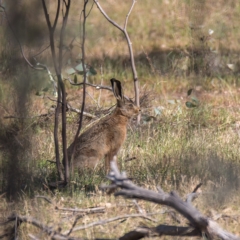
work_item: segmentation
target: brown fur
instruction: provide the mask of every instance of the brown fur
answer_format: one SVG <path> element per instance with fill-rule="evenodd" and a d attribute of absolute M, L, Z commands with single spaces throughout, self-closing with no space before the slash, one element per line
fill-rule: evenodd
<path fill-rule="evenodd" d="M 124 99 L 123 92 L 120 81 L 115 79 L 111 79 L 114 94 L 117 100 L 117 105 L 115 109 L 111 115 L 107 116 L 94 125 L 78 137 L 76 143 L 75 150 L 72 162 L 74 169 L 80 169 L 89 168 L 94 169 L 102 158 L 105 158 L 105 168 L 107 172 L 110 167 L 110 162 L 113 158 L 113 156 L 117 154 L 120 148 L 126 139 L 127 127 L 128 122 L 131 117 L 138 114 L 140 110 L 132 101 Z M 68 149 L 68 156 L 72 152 L 73 144 L 71 144 Z"/>

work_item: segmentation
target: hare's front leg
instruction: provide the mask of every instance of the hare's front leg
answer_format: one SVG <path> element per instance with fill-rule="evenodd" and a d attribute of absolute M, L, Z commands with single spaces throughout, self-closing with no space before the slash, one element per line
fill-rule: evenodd
<path fill-rule="evenodd" d="M 106 173 L 109 173 L 110 169 L 110 163 L 113 159 L 115 154 L 113 153 L 108 153 L 107 155 L 106 153 L 105 162 L 105 169 Z"/>

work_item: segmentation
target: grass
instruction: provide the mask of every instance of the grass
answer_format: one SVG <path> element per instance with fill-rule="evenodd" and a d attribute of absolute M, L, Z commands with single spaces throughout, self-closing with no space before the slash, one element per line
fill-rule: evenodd
<path fill-rule="evenodd" d="M 208 1 L 206 6 L 204 31 L 214 30 L 212 41 L 206 42 L 207 46 L 218 50 L 222 66 L 221 71 L 207 76 L 203 74 L 198 75 L 188 71 L 192 66 L 187 54 L 192 45 L 188 14 L 190 10 L 186 0 L 179 4 L 174 1 L 151 1 L 142 0 L 137 3 L 130 17 L 128 28 L 132 40 L 141 87 L 142 107 L 142 124 L 136 128 L 134 121 L 129 125 L 128 136 L 118 155 L 118 164 L 120 169 L 125 171 L 138 185 L 155 190 L 158 185 L 166 191 L 176 190 L 184 198 L 199 182 L 203 182 L 202 194 L 194 203 L 200 211 L 210 217 L 215 217 L 220 213 L 224 215 L 216 221 L 229 231 L 240 235 L 238 224 L 240 211 L 239 180 L 239 136 L 240 131 L 239 118 L 239 77 L 237 71 L 233 72 L 226 68 L 226 63 L 234 63 L 237 67 L 239 47 L 238 41 L 240 32 L 238 26 L 240 4 L 237 0 L 228 5 L 223 1 Z M 45 74 L 33 72 L 17 62 L 17 55 L 8 55 L 6 51 L 12 48 L 8 45 L 4 50 L 5 42 L 1 49 L 3 61 L 1 66 L 0 109 L 0 221 L 4 221 L 13 212 L 23 215 L 32 216 L 50 226 L 67 230 L 72 226 L 77 214 L 58 210 L 54 206 L 70 208 L 85 208 L 103 205 L 106 209 L 104 214 L 83 215 L 77 224 L 81 225 L 120 215 L 138 213 L 136 206 L 131 201 L 106 195 L 99 190 L 99 185 L 107 182 L 101 163 L 93 174 L 86 173 L 74 176 L 68 189 L 55 191 L 48 190 L 47 183 L 56 179 L 56 171 L 53 165 L 46 160 L 54 159 L 53 124 L 53 115 L 47 118 L 2 118 L 9 115 L 30 117 L 51 112 L 51 105 L 56 104 L 46 97 L 52 97 L 50 91 L 41 97 L 34 94 L 45 85 L 48 79 Z M 133 84 L 126 43 L 119 31 L 109 25 L 94 6 L 87 22 L 87 62 L 97 70 L 98 74 L 88 80 L 94 83 L 109 85 L 109 78 L 115 77 L 123 82 L 126 95 L 133 97 Z M 80 231 L 75 235 L 87 238 L 116 238 L 140 225 L 154 226 L 161 223 L 172 225 L 173 221 L 169 214 L 159 214 L 152 217 L 157 223 L 139 218 L 132 218 Z M 114 102 L 114 98 L 110 92 L 88 88 L 86 111 L 101 117 Z M 121 1 L 121 12 L 116 1 L 102 1 L 102 5 L 113 19 L 122 24 L 129 7 L 129 1 Z M 66 43 L 70 42 L 79 29 L 79 12 L 82 6 L 76 3 L 71 13 L 67 32 Z M 81 105 L 81 88 L 75 88 L 66 83 L 69 102 L 78 109 Z M 49 239 L 45 234 L 28 224 L 21 224 L 20 239 L 28 239 L 31 232 L 40 239 Z M 77 127 L 78 115 L 68 112 L 68 143 L 72 140 Z M 165 207 L 145 202 L 139 200 L 139 205 L 147 212 L 163 211 Z M 78 59 L 80 42 L 79 37 L 74 43 L 72 60 Z M 53 73 L 49 52 L 46 52 L 37 60 L 48 63 Z M 7 198 L 12 183 L 17 190 L 17 200 Z M 196 108 L 186 108 L 186 101 L 192 101 L 192 96 L 199 100 Z M 38 51 L 37 42 L 25 48 L 27 55 Z M 46 195 L 54 204 L 48 203 L 35 195 Z M 92 122 L 88 119 L 84 119 L 84 127 Z M 191 95 L 187 97 L 187 92 L 190 88 L 194 89 Z M 70 59 L 68 51 L 63 61 Z M 54 5 L 50 5 L 51 14 L 54 10 Z M 40 41 L 47 42 L 47 38 L 43 37 Z M 8 229 L 1 226 L 1 231 Z M 41 28 L 44 34 L 46 29 Z M 42 19 L 39 13 L 38 18 Z M 130 161 L 126 160 L 135 157 Z"/>

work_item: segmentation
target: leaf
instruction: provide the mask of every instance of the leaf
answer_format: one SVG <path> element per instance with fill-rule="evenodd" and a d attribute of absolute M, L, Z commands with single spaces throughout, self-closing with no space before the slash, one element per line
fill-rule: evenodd
<path fill-rule="evenodd" d="M 97 73 L 97 72 L 91 65 L 88 72 L 90 76 L 91 75 L 96 75 Z"/>
<path fill-rule="evenodd" d="M 35 95 L 38 96 L 42 96 L 44 94 L 40 91 L 37 91 Z"/>
<path fill-rule="evenodd" d="M 46 92 L 50 89 L 48 87 L 44 87 L 46 88 L 42 89 L 43 92 Z"/>
<path fill-rule="evenodd" d="M 79 64 L 75 67 L 75 71 L 76 70 L 81 73 L 82 71 L 83 73 L 83 66 L 81 62 L 80 64 Z"/>
<path fill-rule="evenodd" d="M 144 123 L 146 123 L 151 121 L 157 118 L 153 117 L 155 116 L 147 115 L 142 115 L 142 117 L 141 117 Z"/>
<path fill-rule="evenodd" d="M 195 97 L 191 97 L 192 102 L 193 102 L 198 105 L 199 104 L 199 100 Z"/>
<path fill-rule="evenodd" d="M 76 73 L 74 76 L 74 83 L 76 84 L 78 81 Z"/>
<path fill-rule="evenodd" d="M 192 88 L 187 91 L 187 96 L 190 96 L 193 90 Z"/>
<path fill-rule="evenodd" d="M 233 64 L 227 64 L 227 67 L 233 71 L 235 70 L 235 65 Z"/>
<path fill-rule="evenodd" d="M 64 71 L 69 75 L 71 75 L 77 72 L 72 68 L 69 68 Z"/>
<path fill-rule="evenodd" d="M 161 109 L 157 108 L 154 108 L 154 111 L 156 116 L 161 115 Z"/>
<path fill-rule="evenodd" d="M 191 108 L 197 107 L 197 105 L 191 102 L 188 101 L 184 104 L 186 104 L 186 107 Z"/>

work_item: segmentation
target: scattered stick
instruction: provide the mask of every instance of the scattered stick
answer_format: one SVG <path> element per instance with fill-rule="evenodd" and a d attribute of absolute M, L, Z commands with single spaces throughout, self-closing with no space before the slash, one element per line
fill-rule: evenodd
<path fill-rule="evenodd" d="M 56 210 L 66 211 L 82 213 L 104 213 L 105 211 L 105 207 L 97 207 L 81 209 L 75 208 L 60 208 L 53 203 L 49 198 L 45 196 L 38 195 L 34 197 L 37 198 L 41 198 L 48 202 L 49 203 L 53 205 L 54 205 Z"/>
<path fill-rule="evenodd" d="M 41 240 L 35 236 L 34 235 L 30 233 L 30 234 L 27 235 L 31 238 L 29 239 L 36 240 Z"/>
<path fill-rule="evenodd" d="M 144 218 L 148 220 L 156 222 L 154 220 L 147 216 L 149 216 L 158 214 L 160 213 L 151 213 L 149 214 L 144 215 L 142 214 L 137 214 L 127 215 L 119 216 L 108 219 L 102 220 L 85 225 L 79 226 L 75 228 L 72 229 L 72 232 L 74 232 L 86 229 L 92 227 L 94 227 L 100 225 L 104 225 L 111 222 L 117 221 L 123 219 L 130 218 L 134 218 L 139 217 Z M 69 233 L 67 232 L 69 231 L 65 232 L 63 233 L 65 234 Z"/>
<path fill-rule="evenodd" d="M 35 198 L 41 198 L 48 202 L 49 203 L 55 205 L 50 199 L 45 196 L 40 195 L 36 195 L 38 196 L 35 196 Z"/>
<path fill-rule="evenodd" d="M 77 212 L 82 213 L 104 213 L 105 211 L 105 207 L 88 208 L 84 209 L 70 208 L 58 208 L 56 205 L 55 209 L 63 211 Z"/>
<path fill-rule="evenodd" d="M 136 200 L 134 198 L 133 202 L 137 209 L 140 214 L 144 214 L 144 210 L 140 207 Z"/>
<path fill-rule="evenodd" d="M 125 162 L 129 162 L 137 159 L 135 158 L 137 157 L 131 157 L 126 159 L 125 158 Z"/>
<path fill-rule="evenodd" d="M 12 119 L 10 118 L 19 119 L 31 119 L 43 117 L 46 117 L 50 115 L 49 113 L 45 114 L 42 114 L 30 117 L 20 117 L 11 115 L 2 117 L 5 119 Z"/>

